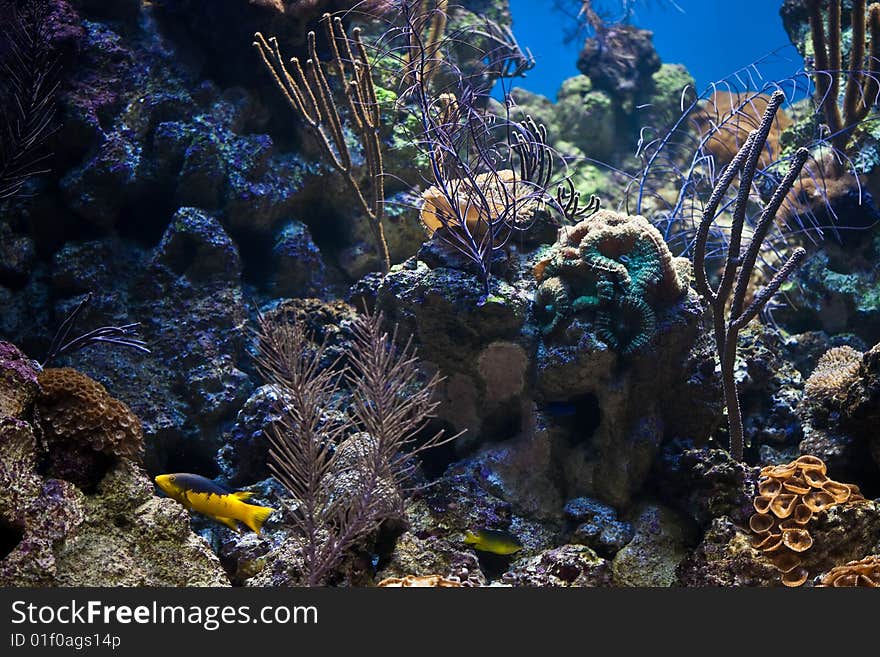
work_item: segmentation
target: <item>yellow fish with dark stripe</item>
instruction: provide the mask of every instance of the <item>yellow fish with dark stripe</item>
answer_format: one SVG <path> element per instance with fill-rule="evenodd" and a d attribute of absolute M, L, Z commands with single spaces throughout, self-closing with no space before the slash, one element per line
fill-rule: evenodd
<path fill-rule="evenodd" d="M 155 482 L 165 493 L 188 509 L 203 514 L 235 530 L 240 532 L 239 521 L 259 535 L 264 522 L 276 509 L 245 503 L 254 493 L 244 492 L 230 492 L 205 477 L 186 473 L 156 475 Z"/>

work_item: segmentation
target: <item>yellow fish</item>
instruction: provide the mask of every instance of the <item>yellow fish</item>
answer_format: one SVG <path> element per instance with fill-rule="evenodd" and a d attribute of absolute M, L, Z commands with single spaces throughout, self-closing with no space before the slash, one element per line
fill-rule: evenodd
<path fill-rule="evenodd" d="M 466 530 L 464 543 L 472 546 L 477 550 L 491 553 L 499 555 L 510 555 L 522 549 L 522 545 L 517 538 L 508 532 L 496 530 L 481 529 L 474 531 Z"/>
<path fill-rule="evenodd" d="M 156 475 L 155 482 L 165 493 L 188 509 L 205 515 L 239 532 L 238 522 L 243 523 L 258 535 L 264 523 L 276 509 L 244 503 L 254 494 L 247 492 L 229 492 L 205 477 L 186 473 Z"/>

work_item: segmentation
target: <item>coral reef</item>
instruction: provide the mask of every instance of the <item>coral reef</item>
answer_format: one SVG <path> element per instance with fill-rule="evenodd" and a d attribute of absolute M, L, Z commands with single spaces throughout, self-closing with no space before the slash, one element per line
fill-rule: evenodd
<path fill-rule="evenodd" d="M 769 559 L 781 574 L 781 581 L 785 586 L 794 587 L 802 585 L 809 576 L 809 571 L 803 565 L 807 551 L 813 546 L 813 539 L 810 533 L 810 523 L 814 516 L 833 505 L 854 504 L 865 501 L 857 486 L 837 482 L 828 478 L 826 465 L 819 459 L 811 456 L 803 456 L 786 465 L 764 467 L 758 482 L 758 493 L 754 501 L 755 514 L 749 519 L 749 526 L 756 535 L 756 548 L 769 555 Z"/>
<path fill-rule="evenodd" d="M 228 584 L 228 579 L 208 544 L 191 531 L 187 512 L 172 500 L 155 497 L 151 481 L 136 462 L 141 439 L 136 423 L 122 431 L 118 426 L 133 419 L 129 410 L 111 398 L 100 385 L 77 373 L 49 370 L 42 398 L 33 402 L 37 407 L 46 400 L 58 400 L 51 427 L 63 430 L 44 445 L 37 440 L 33 425 L 8 415 L 0 419 L 0 539 L 0 583 L 5 586 L 218 586 Z M 84 489 L 74 482 L 56 477 L 81 476 L 79 458 L 71 448 L 92 435 L 98 447 L 106 450 L 108 463 L 96 484 Z M 38 467 L 46 452 L 53 468 L 43 474 Z M 135 442 L 115 442 L 114 426 L 124 439 Z M 72 445 L 57 442 L 60 436 Z"/>
<path fill-rule="evenodd" d="M 841 566 L 837 566 L 824 575 L 817 586 L 828 587 L 856 587 L 875 588 L 880 587 L 880 557 L 872 555 L 860 560 L 850 562 Z"/>
<path fill-rule="evenodd" d="M 9 109 L 0 139 L 0 586 L 298 586 L 467 587 L 872 586 L 878 584 L 880 463 L 880 249 L 874 191 L 880 188 L 880 131 L 876 126 L 878 5 L 857 1 L 784 0 L 782 21 L 806 62 L 798 78 L 757 88 L 745 70 L 700 92 L 685 66 L 662 62 L 627 2 L 620 23 L 592 2 L 572 2 L 586 35 L 576 76 L 562 82 L 553 101 L 517 78 L 544 63 L 516 41 L 508 1 L 165 0 L 28 0 L 47 11 L 23 42 L 17 14 L 0 11 L 0 69 L 17 52 L 38 73 L 55 60 L 51 76 L 0 81 L 0 105 Z M 156 474 L 190 472 L 277 509 L 259 535 L 211 523 L 153 490 Z M 18 107 L 21 81 L 32 87 L 34 106 Z"/>
<path fill-rule="evenodd" d="M 503 576 L 504 583 L 517 586 L 542 587 L 559 587 L 610 586 L 612 581 L 611 570 L 607 561 L 599 557 L 589 547 L 581 545 L 564 545 L 560 547 L 546 551 L 534 557 L 519 561 L 508 571 Z"/>

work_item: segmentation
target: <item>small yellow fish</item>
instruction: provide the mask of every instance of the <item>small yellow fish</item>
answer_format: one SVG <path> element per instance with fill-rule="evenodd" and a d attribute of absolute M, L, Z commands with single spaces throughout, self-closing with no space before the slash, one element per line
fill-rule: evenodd
<path fill-rule="evenodd" d="M 242 522 L 258 535 L 266 520 L 276 509 L 244 503 L 254 494 L 247 492 L 229 492 L 205 477 L 186 473 L 156 475 L 155 482 L 165 493 L 188 509 L 205 515 L 239 532 L 238 522 Z"/>
<path fill-rule="evenodd" d="M 466 530 L 464 543 L 472 546 L 477 550 L 491 553 L 499 555 L 510 555 L 522 549 L 522 545 L 517 538 L 508 532 L 496 530 L 481 529 L 474 531 Z"/>

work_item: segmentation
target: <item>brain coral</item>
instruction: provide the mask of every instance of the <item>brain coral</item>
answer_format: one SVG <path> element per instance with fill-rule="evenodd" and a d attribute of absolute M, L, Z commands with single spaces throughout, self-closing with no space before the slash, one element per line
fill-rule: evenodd
<path fill-rule="evenodd" d="M 880 555 L 871 555 L 863 559 L 856 561 L 851 561 L 844 565 L 835 567 L 824 576 L 818 586 L 825 587 L 853 587 L 880 588 Z"/>
<path fill-rule="evenodd" d="M 631 216 L 607 210 L 601 210 L 571 227 L 563 228 L 549 258 L 537 266 L 536 272 L 542 282 L 536 294 L 535 313 L 544 334 L 553 333 L 571 314 L 590 309 L 595 310 L 599 336 L 612 348 L 624 354 L 634 353 L 647 345 L 657 335 L 655 308 L 679 299 L 687 289 L 687 284 L 660 232 L 642 216 Z"/>
<path fill-rule="evenodd" d="M 763 552 L 782 575 L 782 584 L 791 587 L 801 586 L 807 579 L 810 573 L 802 564 L 802 553 L 810 549 L 814 543 L 808 527 L 814 515 L 836 504 L 851 503 L 865 500 L 857 486 L 833 481 L 827 477 L 825 464 L 817 457 L 805 455 L 788 464 L 762 468 L 758 486 L 758 494 L 754 500 L 755 514 L 749 519 L 749 526 L 756 536 L 754 547 Z"/>
<path fill-rule="evenodd" d="M 39 375 L 41 391 L 36 403 L 36 410 L 45 435 L 51 463 L 56 475 L 82 485 L 92 482 L 101 462 L 117 456 L 140 462 L 143 450 L 143 436 L 140 422 L 125 404 L 113 398 L 101 384 L 72 368 L 48 368 Z"/>

